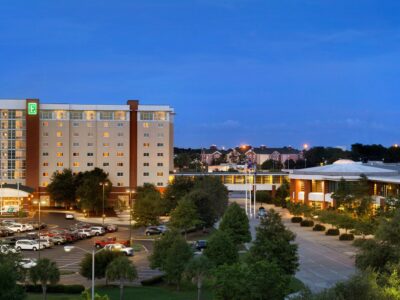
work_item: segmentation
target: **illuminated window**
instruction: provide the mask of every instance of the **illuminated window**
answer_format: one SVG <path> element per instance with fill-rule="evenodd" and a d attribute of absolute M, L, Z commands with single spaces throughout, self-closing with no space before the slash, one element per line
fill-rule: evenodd
<path fill-rule="evenodd" d="M 57 121 L 58 120 L 66 119 L 66 115 L 67 115 L 65 111 L 55 111 Z"/>
<path fill-rule="evenodd" d="M 108 128 L 109 127 L 109 123 L 108 122 L 104 122 L 103 125 L 104 128 Z"/>
<path fill-rule="evenodd" d="M 45 166 L 45 167 L 49 165 L 48 162 L 43 162 L 43 166 Z"/>
<path fill-rule="evenodd" d="M 115 120 L 122 120 L 122 121 L 126 119 L 126 113 L 123 111 L 116 111 L 114 115 L 115 115 Z"/>
<path fill-rule="evenodd" d="M 125 155 L 124 154 L 123 152 L 117 152 L 117 157 L 121 157 Z"/>
<path fill-rule="evenodd" d="M 148 148 L 150 145 L 150 143 L 145 143 L 144 142 L 143 147 Z"/>
<path fill-rule="evenodd" d="M 57 131 L 57 134 L 56 132 L 57 137 L 62 137 L 63 135 L 61 131 Z"/>
<path fill-rule="evenodd" d="M 47 127 L 48 127 L 49 123 L 46 121 L 47 122 L 42 122 L 42 126 Z"/>
<path fill-rule="evenodd" d="M 63 143 L 61 142 L 57 142 L 57 147 L 62 147 L 63 145 Z"/>
<path fill-rule="evenodd" d="M 110 136 L 109 132 L 104 132 L 103 135 L 103 137 L 108 138 Z"/>
<path fill-rule="evenodd" d="M 57 122 L 57 126 L 59 127 L 63 127 L 63 123 L 61 122 Z"/>
<path fill-rule="evenodd" d="M 103 165 L 104 166 L 109 166 L 109 163 L 108 162 L 104 162 Z"/>
<path fill-rule="evenodd" d="M 147 122 L 146 122 L 144 123 L 143 124 L 143 128 L 149 128 L 150 126 L 151 125 Z"/>
<path fill-rule="evenodd" d="M 44 177 L 48 177 L 49 173 L 47 172 L 43 172 L 42 175 Z"/>
<path fill-rule="evenodd" d="M 79 162 L 73 162 L 73 167 L 79 167 L 80 166 Z"/>
<path fill-rule="evenodd" d="M 117 176 L 119 177 L 123 176 L 123 172 L 117 172 Z"/>
<path fill-rule="evenodd" d="M 79 156 L 79 153 L 78 152 L 74 152 L 73 155 L 74 156 Z"/>
<path fill-rule="evenodd" d="M 57 152 L 57 157 L 62 157 L 63 156 L 63 152 Z"/>
<path fill-rule="evenodd" d="M 86 111 L 86 120 L 94 120 L 95 118 L 95 112 L 91 111 Z"/>
<path fill-rule="evenodd" d="M 63 167 L 63 162 L 57 162 L 57 167 Z"/>
<path fill-rule="evenodd" d="M 109 152 L 103 152 L 103 157 L 109 157 Z"/>
<path fill-rule="evenodd" d="M 157 172 L 157 176 L 161 177 L 162 176 L 164 175 L 163 172 Z"/>
<path fill-rule="evenodd" d="M 42 186 L 45 187 L 47 187 L 48 183 L 49 182 L 42 182 Z"/>
<path fill-rule="evenodd" d="M 154 115 L 154 119 L 156 120 L 163 121 L 167 120 L 167 116 L 166 112 L 155 112 Z"/>
<path fill-rule="evenodd" d="M 118 162 L 117 165 L 118 166 L 123 166 L 123 163 L 122 162 Z"/>
<path fill-rule="evenodd" d="M 103 143 L 104 148 L 105 147 L 108 147 L 109 145 L 109 143 Z"/>

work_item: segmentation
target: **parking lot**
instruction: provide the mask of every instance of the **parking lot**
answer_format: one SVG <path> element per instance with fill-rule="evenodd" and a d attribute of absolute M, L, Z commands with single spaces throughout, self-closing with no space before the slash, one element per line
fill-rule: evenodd
<path fill-rule="evenodd" d="M 63 245 L 56 245 L 49 249 L 44 249 L 40 251 L 22 251 L 22 256 L 32 258 L 46 257 L 56 262 L 61 271 L 68 274 L 62 277 L 63 282 L 68 283 L 84 283 L 82 277 L 76 274 L 79 270 L 79 265 L 85 254 L 85 252 L 77 248 L 65 253 Z M 161 273 L 157 270 L 150 269 L 147 257 L 152 250 L 153 242 L 144 236 L 144 229 L 134 229 L 132 233 L 134 244 L 141 245 L 141 250 L 135 252 L 134 256 L 130 258 L 134 263 L 138 271 L 139 280 L 147 279 Z M 71 244 L 89 251 L 96 250 L 94 246 L 94 241 L 108 237 L 116 237 L 117 240 L 129 240 L 129 228 L 126 226 L 118 226 L 118 232 L 108 233 L 103 236 L 89 238 L 89 239 L 78 240 Z M 47 224 L 49 229 L 67 228 L 72 225 L 78 222 L 77 220 L 66 220 L 64 213 L 46 212 L 41 212 L 41 221 Z M 21 233 L 17 235 L 24 235 L 27 233 Z M 36 216 L 33 219 L 35 220 Z"/>

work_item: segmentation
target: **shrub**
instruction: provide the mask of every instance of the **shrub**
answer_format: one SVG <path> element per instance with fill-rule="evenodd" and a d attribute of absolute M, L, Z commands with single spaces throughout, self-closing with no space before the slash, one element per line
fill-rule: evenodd
<path fill-rule="evenodd" d="M 339 237 L 339 240 L 344 241 L 350 241 L 354 240 L 354 235 L 350 233 L 343 233 L 345 234 L 341 234 Z"/>
<path fill-rule="evenodd" d="M 83 285 L 63 285 L 60 284 L 56 285 L 49 285 L 47 288 L 47 292 L 49 293 L 70 294 L 81 294 L 85 289 Z M 26 285 L 25 288 L 26 288 L 26 292 L 33 293 L 42 293 L 42 286 L 40 285 Z"/>
<path fill-rule="evenodd" d="M 142 286 L 151 286 L 156 285 L 162 283 L 164 279 L 164 275 L 159 275 L 148 279 L 142 280 L 141 283 Z"/>
<path fill-rule="evenodd" d="M 292 217 L 291 220 L 292 223 L 301 223 L 303 220 L 303 218 L 301 217 Z"/>
<path fill-rule="evenodd" d="M 329 229 L 326 231 L 326 235 L 332 236 L 336 236 L 340 234 L 340 233 L 339 229 L 335 229 L 331 228 L 332 229 Z"/>
<path fill-rule="evenodd" d="M 313 228 L 313 231 L 324 231 L 326 230 L 325 226 L 324 226 L 320 224 L 316 224 Z"/>
<path fill-rule="evenodd" d="M 310 227 L 314 226 L 314 222 L 311 220 L 304 220 L 300 222 L 300 226 L 305 227 Z"/>

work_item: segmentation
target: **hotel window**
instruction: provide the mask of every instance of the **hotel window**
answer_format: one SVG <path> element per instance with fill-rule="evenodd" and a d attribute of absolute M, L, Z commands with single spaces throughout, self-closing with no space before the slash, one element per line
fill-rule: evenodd
<path fill-rule="evenodd" d="M 79 153 L 75 152 L 74 151 L 73 156 L 77 157 L 75 156 L 79 156 Z"/>
<path fill-rule="evenodd" d="M 88 135 L 88 137 L 93 137 L 94 133 L 93 135 L 93 132 L 89 132 Z"/>
<path fill-rule="evenodd" d="M 150 165 L 148 164 L 150 163 L 146 162 L 142 164 L 144 165 L 142 166 L 148 167 Z"/>
<path fill-rule="evenodd" d="M 108 138 L 110 136 L 109 132 L 104 132 L 103 135 L 103 137 Z"/>
<path fill-rule="evenodd" d="M 79 125 L 79 123 L 78 122 L 74 122 L 72 123 L 73 127 L 78 127 Z"/>
<path fill-rule="evenodd" d="M 119 177 L 123 176 L 123 172 L 117 172 L 117 176 Z"/>
<path fill-rule="evenodd" d="M 74 142 L 73 145 L 73 147 L 78 147 L 79 145 L 79 143 L 78 142 Z"/>
<path fill-rule="evenodd" d="M 57 147 L 62 147 L 63 145 L 63 143 L 61 142 L 57 142 Z"/>
<path fill-rule="evenodd" d="M 81 111 L 71 111 L 70 114 L 70 119 L 73 120 L 82 120 L 83 118 L 83 112 Z M 78 124 L 79 123 L 75 123 L 73 124 Z M 79 125 L 75 125 L 77 126 Z"/>
<path fill-rule="evenodd" d="M 108 122 L 104 122 L 103 125 L 104 128 L 108 128 L 109 127 L 109 123 Z"/>
<path fill-rule="evenodd" d="M 161 182 L 157 182 L 157 186 L 162 186 L 165 185 Z"/>
<path fill-rule="evenodd" d="M 117 122 L 117 127 L 123 127 L 123 123 L 119 122 L 118 124 Z"/>
<path fill-rule="evenodd" d="M 160 177 L 164 175 L 163 172 L 157 172 L 157 176 Z"/>
<path fill-rule="evenodd" d="M 148 148 L 150 145 L 150 143 L 144 143 L 143 146 L 144 148 Z"/>
<path fill-rule="evenodd" d="M 91 147 L 91 146 L 95 145 L 94 144 L 90 142 L 90 143 L 87 144 L 87 146 Z"/>
<path fill-rule="evenodd" d="M 57 167 L 63 167 L 63 162 L 57 162 Z"/>
<path fill-rule="evenodd" d="M 146 138 L 150 137 L 150 134 L 149 133 L 144 133 L 144 137 L 148 137 Z"/>
<path fill-rule="evenodd" d="M 101 111 L 100 114 L 100 120 L 112 120 L 113 118 L 113 112 L 109 111 Z"/>
<path fill-rule="evenodd" d="M 88 162 L 87 165 L 87 166 L 91 167 L 89 166 L 93 166 L 93 163 L 92 162 Z"/>
<path fill-rule="evenodd" d="M 50 143 L 46 142 L 44 144 L 43 142 L 43 147 L 48 147 L 48 144 Z"/>
<path fill-rule="evenodd" d="M 143 124 L 143 128 L 149 128 L 150 126 L 151 125 L 147 122 L 146 122 L 144 123 Z"/>
<path fill-rule="evenodd" d="M 57 152 L 57 157 L 62 157 L 63 156 L 63 152 Z"/>
<path fill-rule="evenodd" d="M 108 147 L 109 145 L 109 143 L 103 143 L 104 148 L 105 147 Z"/>
<path fill-rule="evenodd" d="M 124 144 L 122 143 L 117 143 L 117 147 L 123 147 Z"/>
<path fill-rule="evenodd" d="M 43 166 L 45 167 L 49 165 L 48 162 L 43 162 Z"/>
<path fill-rule="evenodd" d="M 42 186 L 45 187 L 47 187 L 48 183 L 49 182 L 42 182 Z"/>
<path fill-rule="evenodd" d="M 52 119 L 52 111 L 49 111 L 43 110 L 40 112 L 41 118 L 41 119 L 50 120 Z"/>
<path fill-rule="evenodd" d="M 140 115 L 140 120 L 145 121 L 149 120 L 153 120 L 153 113 L 151 112 L 141 112 Z"/>
<path fill-rule="evenodd" d="M 73 162 L 73 167 L 79 167 L 80 166 L 79 162 Z"/>
<path fill-rule="evenodd" d="M 90 152 L 88 153 L 87 154 L 88 157 L 92 157 L 94 154 Z"/>
<path fill-rule="evenodd" d="M 78 132 L 74 132 L 73 135 L 74 137 L 78 137 L 79 135 L 79 133 Z"/>
<path fill-rule="evenodd" d="M 103 157 L 109 157 L 109 152 L 103 152 Z"/>
<path fill-rule="evenodd" d="M 154 115 L 154 119 L 157 120 L 161 121 L 165 121 L 167 120 L 167 116 L 166 112 L 155 112 Z"/>
<path fill-rule="evenodd" d="M 158 127 L 161 128 L 165 127 L 164 126 L 164 124 L 162 123 L 158 123 Z"/>
<path fill-rule="evenodd" d="M 109 163 L 108 162 L 104 162 L 103 165 L 104 166 L 109 166 Z"/>
<path fill-rule="evenodd" d="M 55 111 L 57 121 L 58 120 L 66 119 L 66 115 L 68 114 L 64 111 Z"/>
<path fill-rule="evenodd" d="M 115 114 L 115 120 L 122 120 L 122 121 L 126 119 L 126 113 L 123 111 L 116 111 Z"/>
<path fill-rule="evenodd" d="M 157 153 L 158 158 L 159 157 L 163 157 L 163 153 Z"/>
<path fill-rule="evenodd" d="M 62 137 L 63 135 L 61 131 L 57 131 L 56 136 L 58 137 Z"/>
<path fill-rule="evenodd" d="M 122 132 L 118 132 L 117 136 L 120 137 L 122 137 L 124 134 Z"/>
<path fill-rule="evenodd" d="M 44 152 L 43 151 L 42 156 L 48 156 L 49 155 L 48 152 Z"/>
<path fill-rule="evenodd" d="M 95 118 L 95 113 L 92 111 L 86 111 L 86 120 L 94 120 Z"/>
<path fill-rule="evenodd" d="M 163 167 L 163 163 L 157 163 L 158 168 L 159 167 Z"/>
<path fill-rule="evenodd" d="M 118 162 L 117 165 L 118 166 L 123 166 L 123 163 L 122 162 Z"/>
<path fill-rule="evenodd" d="M 87 125 L 88 128 L 92 128 L 93 127 L 93 123 L 92 122 L 88 122 Z"/>
<path fill-rule="evenodd" d="M 124 154 L 123 152 L 117 152 L 117 157 L 121 157 L 125 155 Z"/>
<path fill-rule="evenodd" d="M 57 122 L 57 126 L 59 127 L 63 127 L 63 123 L 61 122 Z"/>
<path fill-rule="evenodd" d="M 163 138 L 164 137 L 164 133 L 157 133 L 157 137 L 159 138 Z"/>
<path fill-rule="evenodd" d="M 49 123 L 46 121 L 47 122 L 42 122 L 42 126 L 47 127 L 48 127 Z"/>
<path fill-rule="evenodd" d="M 162 143 L 157 143 L 157 147 L 163 147 L 165 145 Z"/>
<path fill-rule="evenodd" d="M 42 175 L 44 177 L 48 177 L 49 173 L 47 172 L 43 172 Z"/>
<path fill-rule="evenodd" d="M 143 153 L 143 156 L 148 157 L 149 155 L 149 153 Z"/>
<path fill-rule="evenodd" d="M 149 176 L 149 172 L 145 172 L 144 171 L 143 176 Z"/>
<path fill-rule="evenodd" d="M 43 137 L 48 137 L 49 135 L 49 133 L 47 132 L 43 132 Z"/>
<path fill-rule="evenodd" d="M 120 186 L 124 186 L 122 182 L 118 182 L 117 185 L 117 186 L 122 187 Z"/>

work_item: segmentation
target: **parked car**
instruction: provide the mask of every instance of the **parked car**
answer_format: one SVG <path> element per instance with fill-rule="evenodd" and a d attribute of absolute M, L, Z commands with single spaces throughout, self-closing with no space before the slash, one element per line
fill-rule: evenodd
<path fill-rule="evenodd" d="M 156 227 L 162 232 L 160 233 L 165 233 L 168 229 L 167 225 L 163 224 L 159 225 Z"/>
<path fill-rule="evenodd" d="M 43 223 L 43 222 L 39 224 L 39 223 L 35 221 L 31 221 L 26 223 L 28 226 L 28 224 L 32 226 L 34 231 L 35 230 L 43 229 L 47 228 L 47 224 Z"/>
<path fill-rule="evenodd" d="M 134 251 L 133 248 L 129 247 L 124 246 L 126 245 L 118 244 L 109 244 L 105 246 L 104 249 L 110 251 L 121 252 L 125 254 L 127 256 L 132 256 L 134 255 Z"/>
<path fill-rule="evenodd" d="M 32 224 L 28 223 L 23 223 L 25 224 L 21 224 L 25 226 L 26 230 L 26 231 L 30 231 L 34 230 L 34 228 Z"/>
<path fill-rule="evenodd" d="M 14 233 L 13 231 L 8 229 L 9 228 L 4 227 L 0 227 L 0 237 L 5 237 L 13 235 Z"/>
<path fill-rule="evenodd" d="M 93 236 L 92 231 L 89 229 L 79 229 L 77 235 L 78 233 L 78 237 L 82 239 L 85 238 L 89 238 Z"/>
<path fill-rule="evenodd" d="M 33 240 L 23 239 L 21 240 L 17 240 L 15 244 L 15 249 L 19 251 L 22 250 L 31 250 L 35 251 L 40 250 L 45 248 L 44 245 L 40 244 L 40 246 L 37 240 Z"/>
<path fill-rule="evenodd" d="M 72 226 L 74 226 L 78 229 L 90 228 L 92 226 L 88 223 L 83 222 L 79 222 L 74 225 Z"/>
<path fill-rule="evenodd" d="M 95 236 L 104 235 L 106 232 L 104 228 L 100 226 L 92 226 L 90 229 L 91 232 L 93 236 Z"/>
<path fill-rule="evenodd" d="M 107 232 L 117 232 L 118 230 L 118 226 L 113 224 L 106 224 L 104 227 L 104 228 L 106 231 Z"/>
<path fill-rule="evenodd" d="M 50 248 L 53 247 L 54 243 L 49 239 L 51 238 L 42 238 L 37 240 L 40 245 L 42 245 L 46 248 Z"/>
<path fill-rule="evenodd" d="M 194 245 L 195 249 L 198 251 L 202 251 L 207 248 L 207 241 L 205 240 L 199 240 L 195 242 Z"/>
<path fill-rule="evenodd" d="M 18 232 L 17 233 L 26 231 L 27 230 L 25 224 L 15 223 L 8 225 L 7 228 L 8 229 L 14 232 Z"/>
<path fill-rule="evenodd" d="M 18 251 L 13 247 L 9 245 L 3 244 L 1 245 L 0 246 L 0 253 L 4 254 L 15 253 Z"/>
<path fill-rule="evenodd" d="M 11 219 L 7 219 L 2 221 L 2 225 L 5 226 L 12 225 L 10 224 L 16 223 L 16 221 Z"/>
<path fill-rule="evenodd" d="M 266 212 L 265 208 L 261 206 L 258 210 L 257 217 L 260 218 L 264 218 L 266 216 Z"/>
<path fill-rule="evenodd" d="M 66 213 L 65 215 L 65 219 L 72 220 L 76 219 L 75 218 L 74 215 L 70 213 Z"/>
<path fill-rule="evenodd" d="M 163 231 L 156 226 L 150 226 L 146 228 L 145 233 L 146 236 L 155 235 L 159 235 L 163 233 Z"/>
<path fill-rule="evenodd" d="M 58 245 L 65 244 L 66 242 L 66 240 L 61 236 L 53 236 L 49 239 L 53 244 Z"/>
<path fill-rule="evenodd" d="M 100 240 L 96 240 L 94 243 L 95 247 L 99 249 L 104 247 L 109 244 L 122 244 L 126 246 L 129 246 L 130 244 L 129 240 L 117 240 L 117 238 L 115 237 L 108 237 Z"/>
<path fill-rule="evenodd" d="M 2 240 L 2 244 L 11 245 L 9 246 L 14 246 L 17 240 L 16 237 L 12 236 L 14 237 L 7 237 L 3 239 Z"/>
<path fill-rule="evenodd" d="M 22 268 L 29 269 L 36 266 L 37 264 L 37 263 L 36 259 L 28 258 L 22 258 L 20 262 L 19 263 L 19 264 Z"/>

